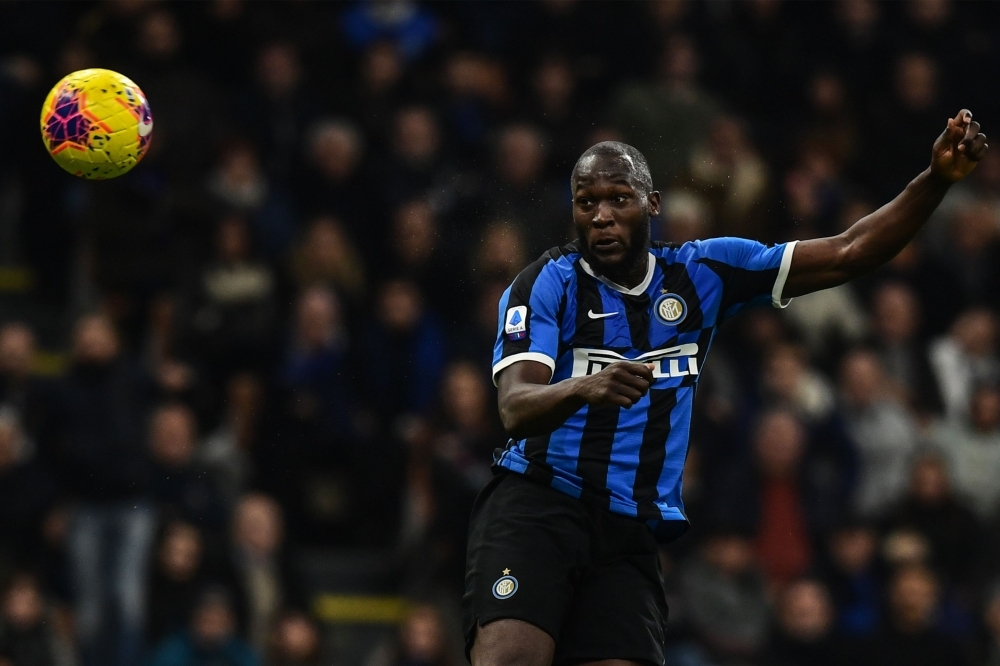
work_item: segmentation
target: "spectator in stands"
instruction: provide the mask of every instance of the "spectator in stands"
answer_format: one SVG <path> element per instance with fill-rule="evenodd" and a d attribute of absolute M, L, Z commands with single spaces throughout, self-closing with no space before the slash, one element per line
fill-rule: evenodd
<path fill-rule="evenodd" d="M 195 453 L 197 462 L 213 472 L 226 508 L 231 509 L 246 490 L 255 471 L 253 459 L 258 438 L 261 418 L 264 410 L 264 389 L 259 378 L 251 373 L 238 373 L 229 379 L 226 386 L 225 409 L 222 422 Z"/>
<path fill-rule="evenodd" d="M 1000 212 L 992 202 L 975 199 L 956 206 L 952 214 L 949 242 L 944 245 L 943 258 L 959 281 L 960 292 L 952 296 L 971 306 L 994 306 L 1000 284 Z"/>
<path fill-rule="evenodd" d="M 270 182 L 263 170 L 256 150 L 251 143 L 240 140 L 229 145 L 220 153 L 216 167 L 210 174 L 206 184 L 208 192 L 216 208 L 224 214 L 243 216 L 250 220 L 264 257 L 272 259 L 280 257 L 294 236 L 296 228 L 293 212 L 287 197 Z"/>
<path fill-rule="evenodd" d="M 777 610 L 777 624 L 776 629 L 759 662 L 763 666 L 839 666 L 846 663 L 852 663 L 856 658 L 845 641 L 834 635 L 834 612 L 828 592 L 821 582 L 809 579 L 801 579 L 790 584 L 781 592 Z"/>
<path fill-rule="evenodd" d="M 492 476 L 490 469 L 494 450 L 504 444 L 504 436 L 496 423 L 489 405 L 489 396 L 484 378 L 475 365 L 465 361 L 458 361 L 449 365 L 445 370 L 442 382 L 442 404 L 437 428 L 439 432 L 434 445 L 435 453 L 445 459 L 464 476 L 470 488 L 474 492 L 485 486 Z"/>
<path fill-rule="evenodd" d="M 445 360 L 445 341 L 441 323 L 434 314 L 426 310 L 423 295 L 411 281 L 393 280 L 384 284 L 378 294 L 375 320 L 370 326 L 366 337 L 364 381 L 367 385 L 369 402 L 388 417 L 403 412 L 424 412 L 432 405 Z"/>
<path fill-rule="evenodd" d="M 830 418 L 836 405 L 836 399 L 833 387 L 822 374 L 809 367 L 805 352 L 799 347 L 788 344 L 777 344 L 767 353 L 762 380 L 762 390 L 765 403 L 771 403 L 791 409 L 801 418 L 808 423 L 821 423 Z"/>
<path fill-rule="evenodd" d="M 872 306 L 874 331 L 876 338 L 876 349 L 892 390 L 902 404 L 908 405 L 918 414 L 925 417 L 941 413 L 943 408 L 922 341 L 919 336 L 921 312 L 916 295 L 911 288 L 902 283 L 886 282 L 879 287 L 873 298 Z"/>
<path fill-rule="evenodd" d="M 968 419 L 959 420 L 953 419 L 936 424 L 930 435 L 930 441 L 946 460 L 953 479 L 956 494 L 969 503 L 983 521 L 994 520 L 1000 507 L 1000 484 L 996 483 L 1000 475 L 1000 386 L 992 384 L 981 384 L 973 391 Z"/>
<path fill-rule="evenodd" d="M 329 445 L 329 438 L 334 438 L 333 444 L 344 448 L 352 433 L 350 393 L 347 383 L 346 370 L 349 347 L 340 304 L 334 293 L 325 287 L 315 286 L 304 291 L 298 301 L 294 337 L 288 350 L 282 373 L 283 382 L 293 395 L 295 416 L 310 428 L 314 437 L 322 438 Z"/>
<path fill-rule="evenodd" d="M 734 468 L 715 480 L 713 487 L 714 501 L 719 503 L 716 514 L 741 522 L 755 534 L 757 560 L 769 583 L 776 589 L 805 573 L 813 563 L 815 555 L 814 539 L 837 520 L 841 499 L 836 485 L 825 482 L 816 467 L 802 423 L 791 412 L 775 409 L 764 413 L 760 418 L 753 436 L 753 465 L 734 460 Z"/>
<path fill-rule="evenodd" d="M 250 231 L 245 220 L 238 216 L 228 216 L 221 220 L 218 227 L 213 261 L 203 270 L 197 290 L 197 297 L 200 302 L 193 323 L 200 340 L 200 354 L 221 374 L 233 366 L 243 367 L 261 363 L 264 359 L 273 334 L 276 312 L 275 300 L 276 280 L 272 269 L 253 255 Z"/>
<path fill-rule="evenodd" d="M 759 226 L 761 216 L 753 214 L 753 209 L 761 204 L 769 184 L 769 176 L 767 167 L 747 138 L 744 125 L 733 117 L 721 117 L 712 121 L 711 129 L 706 141 L 693 150 L 689 167 L 694 185 L 708 197 L 719 223 L 719 231 L 724 235 L 751 235 L 774 233 L 772 229 L 764 229 Z"/>
<path fill-rule="evenodd" d="M 16 409 L 21 420 L 32 418 L 30 401 L 37 388 L 37 380 L 33 374 L 33 366 L 36 352 L 34 334 L 26 324 L 16 322 L 6 324 L 0 327 L 0 402 Z"/>
<path fill-rule="evenodd" d="M 145 622 L 147 566 L 155 529 L 155 510 L 144 498 L 150 476 L 145 434 L 154 385 L 149 378 L 123 356 L 115 329 L 103 315 L 86 315 L 75 326 L 71 369 L 56 387 L 56 395 L 47 417 L 50 445 L 60 465 L 61 484 L 76 503 L 69 541 L 72 578 L 76 593 L 76 626 L 85 666 L 134 665 L 140 653 Z"/>
<path fill-rule="evenodd" d="M 366 275 L 364 264 L 358 250 L 338 219 L 321 215 L 312 222 L 292 256 L 291 271 L 300 288 L 322 285 L 334 289 L 345 298 L 355 302 L 364 295 Z"/>
<path fill-rule="evenodd" d="M 391 253 L 385 260 L 392 261 L 395 273 L 413 282 L 428 297 L 430 306 L 437 312 L 454 312 L 460 308 L 461 299 L 457 295 L 462 286 L 458 282 L 455 269 L 461 263 L 450 255 L 448 243 L 457 244 L 457 239 L 451 238 L 442 228 L 435 212 L 427 201 L 419 199 L 405 202 L 394 211 L 390 237 Z M 454 286 L 446 290 L 440 287 L 445 284 Z"/>
<path fill-rule="evenodd" d="M 195 525 L 179 521 L 170 521 L 164 527 L 156 552 L 156 558 L 150 583 L 149 602 L 150 614 L 147 633 L 149 644 L 154 646 L 184 630 L 188 623 L 198 599 L 208 581 L 204 538 Z"/>
<path fill-rule="evenodd" d="M 435 202 L 446 202 L 454 196 L 454 177 L 444 158 L 440 128 L 434 110 L 426 106 L 405 106 L 395 114 L 391 144 L 392 154 L 383 170 L 383 189 L 388 199 L 385 203 L 391 206 L 396 206 L 410 200 L 432 197 Z"/>
<path fill-rule="evenodd" d="M 473 264 L 470 268 L 474 271 L 475 279 L 479 281 L 495 280 L 510 284 L 520 271 L 529 261 L 529 256 L 522 233 L 518 225 L 505 221 L 497 221 L 490 224 L 484 229 Z"/>
<path fill-rule="evenodd" d="M 209 529 L 220 529 L 225 523 L 224 506 L 220 492 L 213 476 L 195 463 L 195 451 L 197 440 L 197 425 L 194 415 L 189 408 L 180 404 L 166 404 L 156 409 L 151 418 L 149 441 L 152 462 L 150 492 L 162 515 L 189 521 Z"/>
<path fill-rule="evenodd" d="M 933 454 L 922 454 L 913 464 L 908 497 L 888 515 L 885 527 L 888 532 L 912 530 L 926 538 L 930 548 L 930 562 L 943 577 L 946 585 L 972 585 L 978 582 L 984 562 L 985 542 L 982 526 L 971 511 L 954 497 L 945 460 Z"/>
<path fill-rule="evenodd" d="M 984 639 L 981 651 L 983 666 L 1000 666 L 1000 587 L 994 585 L 987 598 L 983 611 Z"/>
<path fill-rule="evenodd" d="M 614 106 L 614 125 L 629 143 L 642 146 L 649 163 L 654 183 L 665 189 L 687 166 L 696 143 L 709 134 L 711 123 L 717 114 L 717 104 L 697 83 L 700 64 L 700 58 L 695 42 L 687 36 L 678 34 L 667 40 L 659 65 L 659 79 L 654 83 L 629 85 L 620 94 Z"/>
<path fill-rule="evenodd" d="M 262 652 L 267 649 L 270 629 L 284 604 L 290 601 L 291 594 L 287 587 L 283 556 L 284 530 L 281 508 L 272 498 L 259 494 L 250 494 L 243 497 L 236 508 L 233 519 L 232 563 L 235 569 L 237 582 L 246 607 L 247 625 L 247 636 L 255 649 Z"/>
<path fill-rule="evenodd" d="M 319 631 L 313 620 L 300 611 L 286 611 L 279 619 L 272 633 L 271 646 L 267 666 L 320 666 L 322 662 L 320 655 L 320 638 Z"/>
<path fill-rule="evenodd" d="M 857 637 L 873 635 L 880 621 L 882 604 L 881 583 L 876 561 L 878 540 L 878 535 L 872 524 L 857 519 L 847 521 L 835 529 L 828 540 L 828 553 L 829 567 L 825 579 L 832 596 L 836 611 L 836 621 L 838 632 L 845 636 Z"/>
<path fill-rule="evenodd" d="M 57 489 L 55 481 L 47 469 L 34 460 L 27 441 L 14 410 L 6 406 L 0 408 L 0 580 L 4 579 L 13 569 L 35 565 L 42 548 L 42 533 L 40 528 L 45 516 L 55 502 Z"/>
<path fill-rule="evenodd" d="M 491 218 L 509 220 L 518 228 L 526 242 L 529 256 L 537 256 L 553 246 L 565 244 L 573 237 L 570 232 L 569 199 L 565 184 L 551 182 L 546 175 L 547 148 L 539 131 L 529 125 L 511 125 L 501 130 L 496 147 L 496 180 L 486 188 L 486 207 Z"/>
<path fill-rule="evenodd" d="M 756 566 L 753 543 L 743 531 L 720 525 L 706 539 L 698 555 L 688 560 L 682 568 L 680 584 L 684 607 L 688 609 L 695 633 L 714 658 L 725 660 L 751 657 L 765 644 L 770 612 L 764 580 Z"/>
<path fill-rule="evenodd" d="M 232 603 L 228 595 L 222 590 L 209 590 L 203 594 L 194 608 L 189 627 L 185 632 L 167 640 L 158 647 L 147 666 L 259 666 L 260 660 L 256 652 L 236 633 L 236 620 Z"/>
<path fill-rule="evenodd" d="M 862 663 L 874 666 L 935 666 L 946 663 L 961 666 L 967 663 L 962 647 L 955 640 L 935 629 L 934 622 L 940 598 L 939 583 L 931 571 L 919 565 L 910 565 L 902 568 L 894 575 L 890 583 L 888 596 L 889 612 L 886 624 L 874 638 Z"/>
<path fill-rule="evenodd" d="M 37 580 L 25 574 L 19 574 L 11 580 L 4 591 L 0 613 L 0 662 L 12 666 L 66 666 L 69 657 L 65 646 L 57 635 L 49 621 L 45 600 Z"/>
<path fill-rule="evenodd" d="M 447 647 L 444 622 L 438 609 L 429 605 L 418 605 L 408 615 L 400 627 L 398 640 L 395 649 L 376 654 L 368 666 L 409 666 L 418 664 L 422 666 L 453 666 Z"/>
<path fill-rule="evenodd" d="M 973 387 L 985 382 L 1000 383 L 1000 358 L 997 353 L 998 337 L 997 315 L 984 308 L 964 311 L 953 324 L 947 336 L 939 338 L 932 343 L 929 350 L 930 361 L 945 408 L 946 417 L 960 419 L 967 418 Z"/>
<path fill-rule="evenodd" d="M 287 179 L 295 170 L 300 139 L 317 106 L 311 87 L 307 86 L 299 52 L 295 44 L 286 42 L 274 42 L 265 45 L 258 53 L 256 63 L 256 89 L 243 102 L 241 111 L 242 121 L 261 150 L 263 161 L 270 175 L 278 179 Z"/>
<path fill-rule="evenodd" d="M 843 417 L 848 427 L 848 431 L 858 448 L 859 476 L 854 498 L 855 508 L 864 516 L 875 516 L 901 498 L 907 485 L 909 466 L 916 447 L 916 433 L 914 421 L 908 412 L 891 398 L 881 364 L 874 352 L 859 349 L 848 353 L 841 366 L 841 390 L 843 398 Z"/>
<path fill-rule="evenodd" d="M 372 212 L 366 198 L 357 196 L 359 191 L 364 191 L 368 186 L 363 160 L 365 153 L 365 141 L 363 135 L 352 123 L 342 119 L 319 120 L 311 129 L 307 138 L 306 153 L 309 167 L 298 186 L 300 199 L 309 214 L 334 215 L 341 219 L 350 231 L 364 237 L 364 226 L 370 219 Z"/>

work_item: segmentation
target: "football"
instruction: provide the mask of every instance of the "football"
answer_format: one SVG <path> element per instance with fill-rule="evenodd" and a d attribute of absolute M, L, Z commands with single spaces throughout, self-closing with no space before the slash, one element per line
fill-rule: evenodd
<path fill-rule="evenodd" d="M 41 131 L 45 147 L 59 166 L 70 173 L 87 179 L 100 180 L 117 177 L 130 171 L 145 155 L 151 142 L 153 122 L 149 104 L 139 87 L 126 76 L 106 69 L 86 69 L 71 73 L 58 82 L 48 94 L 41 112 Z"/>

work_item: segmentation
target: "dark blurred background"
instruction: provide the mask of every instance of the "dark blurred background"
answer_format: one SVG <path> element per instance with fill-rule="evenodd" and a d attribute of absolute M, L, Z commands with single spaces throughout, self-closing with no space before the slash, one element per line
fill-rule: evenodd
<path fill-rule="evenodd" d="M 573 2 L 159 2 L 0 2 L 0 377 L 0 666 L 442 666 L 463 663 L 458 614 L 468 513 L 497 447 L 504 446 L 489 369 L 500 293 L 529 260 L 572 237 L 568 177 L 578 153 L 598 140 L 623 139 L 645 152 L 666 202 L 653 236 L 674 242 L 731 234 L 771 242 L 837 233 L 894 195 L 928 164 L 931 142 L 961 107 L 971 108 L 987 134 L 1000 134 L 1000 4 L 927 0 L 904 2 Z M 995 150 L 947 198 L 919 238 L 873 276 L 772 309 L 749 312 L 720 332 L 697 399 L 683 494 L 695 527 L 662 554 L 671 611 L 669 665 L 1000 664 L 1000 151 Z M 105 183 L 73 179 L 47 157 L 37 133 L 41 104 L 50 87 L 67 72 L 94 66 L 122 71 L 145 90 L 156 120 L 151 152 L 131 174 Z"/>

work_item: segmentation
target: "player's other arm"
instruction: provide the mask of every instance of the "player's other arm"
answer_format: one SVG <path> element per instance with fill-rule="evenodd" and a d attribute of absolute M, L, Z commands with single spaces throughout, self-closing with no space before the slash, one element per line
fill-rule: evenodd
<path fill-rule="evenodd" d="M 835 286 L 870 272 L 891 259 L 911 241 L 940 203 L 950 186 L 970 173 L 988 149 L 985 135 L 980 133 L 980 123 L 972 121 L 972 113 L 964 109 L 954 118 L 948 120 L 947 127 L 933 144 L 931 165 L 912 181 L 897 197 L 837 236 L 803 241 L 796 246 L 782 296 L 793 297 Z"/>
<path fill-rule="evenodd" d="M 651 366 L 639 363 L 625 362 L 614 363 L 597 374 L 567 379 L 550 385 L 551 369 L 544 364 L 528 360 L 515 363 L 500 372 L 498 379 L 498 399 L 500 416 L 507 432 L 514 440 L 553 432 L 585 404 L 596 406 L 612 406 L 630 408 L 640 400 L 648 391 L 653 379 Z"/>

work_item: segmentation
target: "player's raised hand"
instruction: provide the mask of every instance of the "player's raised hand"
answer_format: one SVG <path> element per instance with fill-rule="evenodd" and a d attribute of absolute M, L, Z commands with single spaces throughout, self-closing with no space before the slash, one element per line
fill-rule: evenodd
<path fill-rule="evenodd" d="M 978 161 L 986 154 L 988 147 L 986 134 L 980 133 L 980 124 L 972 120 L 972 113 L 964 108 L 953 118 L 948 120 L 947 127 L 933 145 L 931 171 L 952 182 L 957 182 L 970 173 L 975 167 Z"/>
<path fill-rule="evenodd" d="M 610 365 L 600 372 L 581 379 L 576 393 L 588 404 L 596 406 L 615 406 L 629 408 L 636 404 L 648 391 L 654 379 L 651 366 L 642 363 L 630 362 L 618 362 Z"/>

